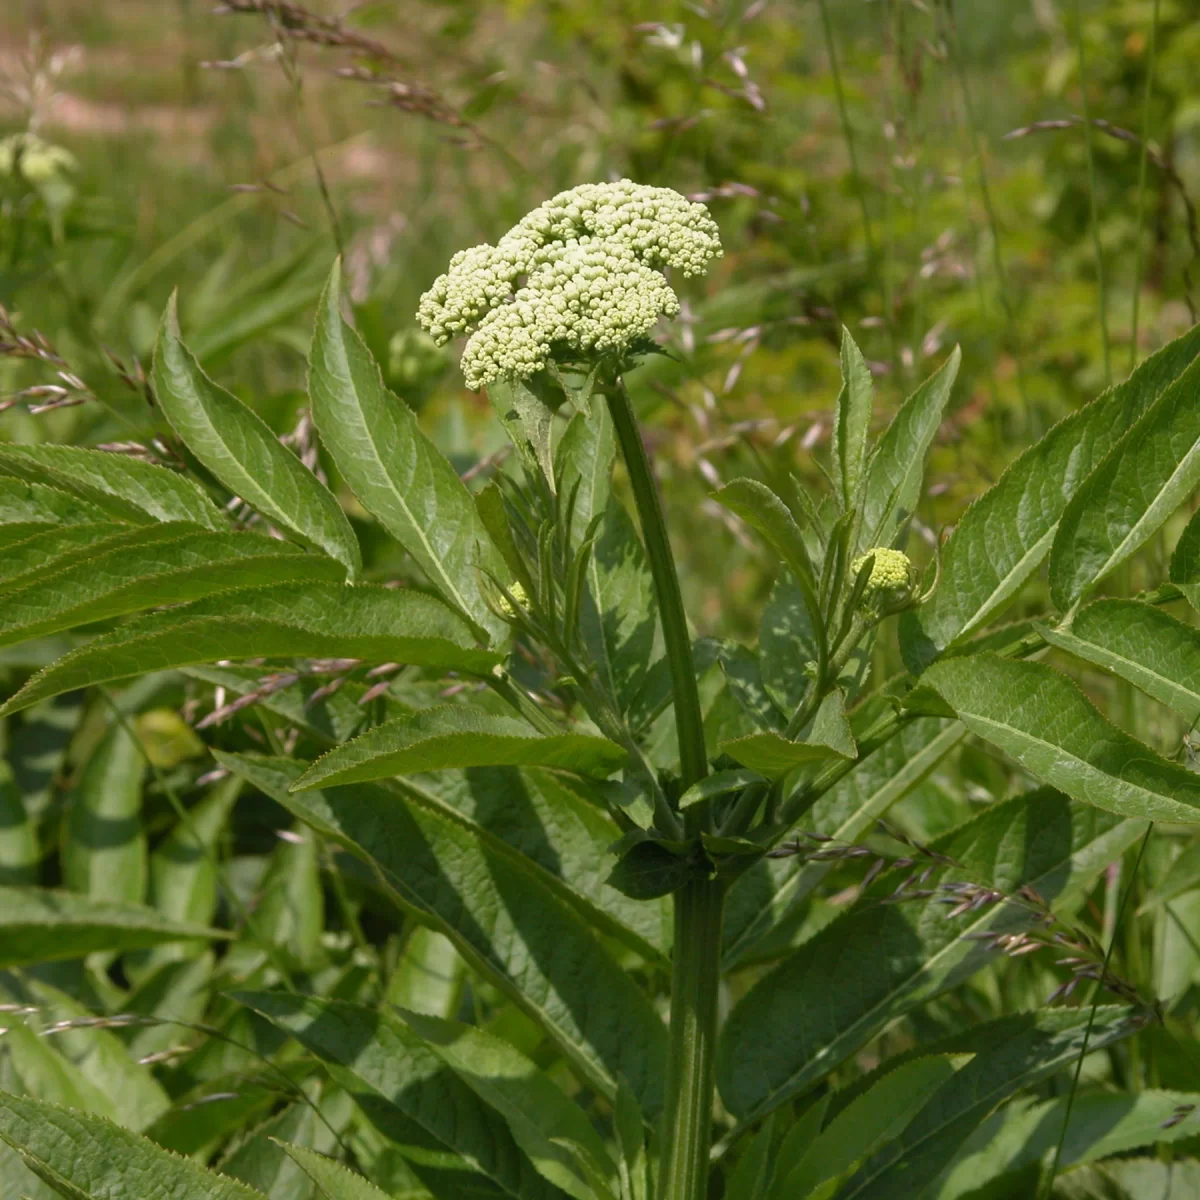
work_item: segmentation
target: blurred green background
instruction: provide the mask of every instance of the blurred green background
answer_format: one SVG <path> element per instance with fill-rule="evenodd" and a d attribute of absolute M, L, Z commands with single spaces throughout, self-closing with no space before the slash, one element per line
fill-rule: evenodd
<path fill-rule="evenodd" d="M 412 323 L 417 299 L 457 248 L 497 237 L 540 199 L 580 182 L 624 175 L 706 198 L 721 226 L 727 255 L 707 279 L 688 286 L 684 316 L 665 335 L 676 357 L 644 366 L 635 381 L 662 473 L 699 631 L 748 634 L 769 580 L 705 496 L 715 481 L 746 470 L 796 469 L 812 483 L 838 381 L 836 345 L 843 323 L 855 334 L 878 376 L 878 421 L 958 342 L 965 361 L 917 530 L 927 542 L 1027 443 L 1191 322 L 1198 233 L 1189 195 L 1200 194 L 1200 14 L 1185 0 L 693 0 L 683 3 L 498 0 L 310 5 L 308 10 L 244 0 L 216 9 L 205 0 L 12 0 L 0 47 L 0 134 L 11 135 L 1 156 L 0 298 L 19 332 L 40 331 L 67 366 L 12 354 L 0 359 L 0 395 L 16 400 L 0 418 L 0 441 L 145 442 L 165 429 L 135 385 L 169 291 L 178 287 L 185 334 L 211 372 L 286 433 L 300 417 L 312 307 L 334 253 L 343 251 L 359 324 L 400 396 L 425 410 L 426 426 L 464 469 L 501 443 L 484 398 L 464 391 L 452 356 L 434 349 Z M 79 376 L 87 401 L 31 413 L 64 397 L 20 394 L 27 386 L 62 385 L 58 368 Z M 377 577 L 403 572 L 403 564 L 375 562 Z M 27 132 L 70 153 L 54 157 Z"/>

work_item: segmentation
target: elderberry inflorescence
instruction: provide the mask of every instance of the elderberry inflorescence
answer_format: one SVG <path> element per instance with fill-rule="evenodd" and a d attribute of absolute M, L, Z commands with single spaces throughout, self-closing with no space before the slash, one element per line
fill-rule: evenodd
<path fill-rule="evenodd" d="M 686 276 L 700 275 L 721 252 L 717 226 L 703 205 L 691 202 L 675 191 L 622 180 L 614 183 L 586 184 L 561 193 L 528 214 L 494 246 L 484 244 L 459 252 L 421 300 L 417 318 L 440 345 L 457 335 L 469 335 L 461 363 L 467 385 L 477 389 L 501 379 L 526 379 L 546 367 L 556 349 L 576 357 L 622 353 L 649 335 L 660 317 L 679 313 L 679 299 L 660 271 L 668 266 Z"/>

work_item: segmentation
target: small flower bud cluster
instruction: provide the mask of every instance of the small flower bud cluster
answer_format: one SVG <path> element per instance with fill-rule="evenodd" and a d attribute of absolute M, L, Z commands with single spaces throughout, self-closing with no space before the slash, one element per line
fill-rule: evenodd
<path fill-rule="evenodd" d="M 851 565 L 852 576 L 856 578 L 870 557 L 874 560 L 862 599 L 862 605 L 867 608 L 888 609 L 905 605 L 911 598 L 916 582 L 916 572 L 908 556 L 901 551 L 885 547 L 876 547 L 855 559 Z"/>
<path fill-rule="evenodd" d="M 421 300 L 417 318 L 439 344 L 462 334 L 470 335 L 461 362 L 468 385 L 476 389 L 502 378 L 527 378 L 547 365 L 555 346 L 580 354 L 619 351 L 651 333 L 660 315 L 675 316 L 680 301 L 659 271 L 668 266 L 687 276 L 700 274 L 721 251 L 717 228 L 704 206 L 690 201 L 672 190 L 622 182 L 584 185 L 560 194 L 528 214 L 494 246 L 482 245 L 459 252 Z"/>
<path fill-rule="evenodd" d="M 19 173 L 31 186 L 41 184 L 75 168 L 76 160 L 70 152 L 31 133 L 21 133 L 12 135 L 0 141 L 0 175 L 10 176 Z"/>

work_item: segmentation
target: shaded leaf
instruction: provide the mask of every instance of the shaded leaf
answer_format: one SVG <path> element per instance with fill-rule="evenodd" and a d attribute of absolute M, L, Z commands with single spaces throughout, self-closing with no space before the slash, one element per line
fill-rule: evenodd
<path fill-rule="evenodd" d="M 773 731 L 761 731 L 720 743 L 720 750 L 748 768 L 770 779 L 777 779 L 797 768 L 847 757 L 831 747 L 813 742 L 794 742 Z"/>
<path fill-rule="evenodd" d="M 607 879 L 608 884 L 624 895 L 639 901 L 655 899 L 673 893 L 694 877 L 694 869 L 688 861 L 652 840 L 643 840 L 637 842 L 622 854 Z"/>

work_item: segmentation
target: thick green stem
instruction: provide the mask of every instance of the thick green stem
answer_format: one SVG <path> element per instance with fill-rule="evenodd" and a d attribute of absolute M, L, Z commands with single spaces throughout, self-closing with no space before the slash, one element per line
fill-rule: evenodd
<path fill-rule="evenodd" d="M 661 1200 L 703 1200 L 708 1195 L 709 1163 L 712 1130 L 718 996 L 721 962 L 724 882 L 697 878 L 675 894 L 675 931 L 669 1052 L 666 1080 L 663 1155 L 660 1165 Z"/>
<path fill-rule="evenodd" d="M 708 767 L 699 694 L 682 597 L 659 494 L 628 394 L 621 379 L 616 376 L 605 390 L 616 433 L 631 482 L 657 598 L 671 677 L 680 754 L 682 787 L 686 789 L 707 776 Z"/>

